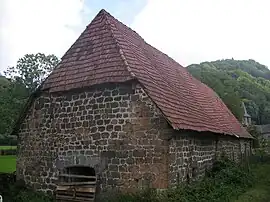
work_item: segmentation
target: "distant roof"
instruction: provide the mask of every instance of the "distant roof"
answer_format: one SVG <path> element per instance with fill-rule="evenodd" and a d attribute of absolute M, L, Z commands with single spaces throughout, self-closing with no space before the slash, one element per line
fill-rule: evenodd
<path fill-rule="evenodd" d="M 270 133 L 270 124 L 267 124 L 263 125 L 256 125 L 256 126 L 260 133 L 265 134 L 266 133 Z"/>
<path fill-rule="evenodd" d="M 149 96 L 161 110 L 168 121 L 174 129 L 188 129 L 198 131 L 210 131 L 216 133 L 232 135 L 242 137 L 251 138 L 250 134 L 246 131 L 222 101 L 216 95 L 214 91 L 196 79 L 192 77 L 187 70 L 171 58 L 147 43 L 135 32 L 117 20 L 107 12 L 105 10 L 101 10 L 62 58 L 61 62 L 45 81 L 41 90 L 47 90 L 51 92 L 63 91 L 110 82 L 123 82 L 135 79 L 139 81 L 145 89 Z"/>

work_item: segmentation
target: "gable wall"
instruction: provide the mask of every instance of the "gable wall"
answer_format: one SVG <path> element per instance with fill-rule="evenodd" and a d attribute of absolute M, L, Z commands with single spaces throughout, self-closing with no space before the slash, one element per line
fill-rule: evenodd
<path fill-rule="evenodd" d="M 101 189 L 116 187 L 127 189 L 132 189 L 143 186 L 148 186 L 150 180 L 152 181 L 151 186 L 158 188 L 166 188 L 168 185 L 167 156 L 168 142 L 162 135 L 162 128 L 169 127 L 159 111 L 146 95 L 137 83 L 126 83 L 122 84 L 100 85 L 94 88 L 86 89 L 81 92 L 73 92 L 58 94 L 47 94 L 43 93 L 42 96 L 36 99 L 21 127 L 19 134 L 19 145 L 18 150 L 17 173 L 18 179 L 23 179 L 30 185 L 36 189 L 50 192 L 54 190 L 58 175 L 63 166 L 78 164 L 87 165 L 95 168 L 99 181 Z"/>

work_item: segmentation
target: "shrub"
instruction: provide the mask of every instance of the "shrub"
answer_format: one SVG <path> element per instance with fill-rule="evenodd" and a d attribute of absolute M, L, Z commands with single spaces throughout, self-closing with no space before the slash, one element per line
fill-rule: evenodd
<path fill-rule="evenodd" d="M 4 150 L 0 150 L 0 155 L 16 155 L 16 151 L 18 150 L 14 149 L 6 149 Z"/>
<path fill-rule="evenodd" d="M 137 201 L 144 202 L 161 202 L 160 194 L 154 189 L 145 189 L 134 193 L 122 193 L 118 191 L 110 191 L 100 195 L 97 201 L 115 202 L 139 202 Z"/>
<path fill-rule="evenodd" d="M 202 181 L 196 182 L 190 185 L 181 187 L 182 188 L 175 189 L 170 191 L 177 194 L 172 194 L 172 198 L 168 198 L 168 201 L 195 201 L 193 202 L 199 201 L 203 202 L 210 201 L 228 201 L 229 198 L 242 192 L 248 187 L 252 186 L 253 181 L 254 183 L 254 178 L 252 174 L 246 170 L 230 161 L 217 161 L 214 165 L 212 171 L 206 175 Z M 179 191 L 182 194 L 178 194 Z"/>
<path fill-rule="evenodd" d="M 16 177 L 14 173 L 12 174 L 1 174 L 0 177 L 0 192 L 6 202 L 51 202 L 54 200 L 50 197 L 45 194 L 40 192 L 35 192 L 32 190 L 28 189 L 25 185 L 23 181 L 19 181 L 15 182 Z"/>
<path fill-rule="evenodd" d="M 27 190 L 22 190 L 17 193 L 19 194 L 14 195 L 12 198 L 12 202 L 52 202 L 53 200 L 52 198 L 41 192 L 35 192 L 25 189 Z"/>

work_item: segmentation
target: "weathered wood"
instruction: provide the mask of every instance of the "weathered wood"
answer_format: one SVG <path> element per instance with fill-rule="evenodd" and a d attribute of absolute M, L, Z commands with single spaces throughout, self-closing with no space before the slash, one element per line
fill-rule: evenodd
<path fill-rule="evenodd" d="M 76 177 L 78 179 L 83 179 L 86 181 L 84 182 L 59 182 L 56 188 L 56 198 L 58 202 L 65 201 L 75 202 L 80 201 L 86 201 L 91 202 L 89 201 L 94 201 L 95 197 L 96 189 L 96 182 L 97 178 L 95 176 L 91 176 L 72 174 L 60 174 L 59 177 L 63 177 L 71 179 L 75 181 L 76 181 Z"/>
<path fill-rule="evenodd" d="M 67 174 L 60 174 L 59 177 L 63 177 L 76 178 L 92 179 L 95 179 L 96 181 L 96 177 L 94 176 L 89 176 L 81 175 Z"/>
<path fill-rule="evenodd" d="M 56 196 L 56 199 L 61 201 L 65 201 L 78 202 L 76 201 L 80 202 L 84 201 L 87 202 L 93 202 L 94 200 L 94 198 L 77 197 L 74 198 L 73 196 L 59 196 L 61 197 Z"/>
<path fill-rule="evenodd" d="M 83 192 L 88 192 L 92 193 L 90 192 L 95 192 L 95 187 L 87 187 L 71 186 L 57 186 L 56 192 L 57 191 L 68 191 Z"/>
<path fill-rule="evenodd" d="M 70 186 L 75 185 L 73 186 L 78 185 L 94 185 L 97 183 L 94 181 L 92 182 L 62 182 L 58 183 L 58 185 L 63 186 Z"/>
<path fill-rule="evenodd" d="M 72 183 L 66 183 L 66 185 L 60 184 L 56 187 L 56 199 L 58 202 L 65 201 L 76 202 L 78 201 L 93 202 L 95 198 L 96 187 L 95 184 L 97 182 L 74 182 Z"/>

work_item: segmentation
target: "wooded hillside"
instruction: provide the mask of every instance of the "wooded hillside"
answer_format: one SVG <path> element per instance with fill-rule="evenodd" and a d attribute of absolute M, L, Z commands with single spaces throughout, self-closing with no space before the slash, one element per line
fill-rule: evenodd
<path fill-rule="evenodd" d="M 241 105 L 242 99 L 245 103 L 248 113 L 252 116 L 252 120 L 257 124 L 266 124 L 270 123 L 270 70 L 265 66 L 253 60 L 241 60 L 228 59 L 224 60 L 220 60 L 211 62 L 204 62 L 200 64 L 194 64 L 187 67 L 190 73 L 195 77 L 212 88 L 232 111 L 240 121 L 243 114 L 243 110 Z"/>

